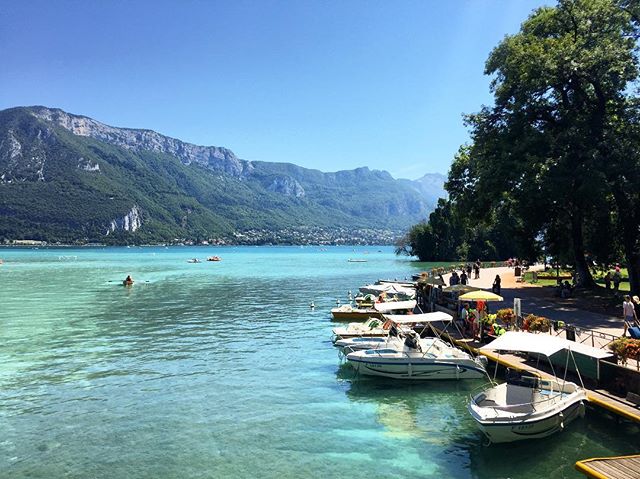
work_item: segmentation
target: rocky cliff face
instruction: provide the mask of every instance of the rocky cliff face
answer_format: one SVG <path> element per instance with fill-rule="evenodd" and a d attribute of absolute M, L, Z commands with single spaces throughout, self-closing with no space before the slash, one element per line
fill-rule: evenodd
<path fill-rule="evenodd" d="M 5 183 L 32 181 L 45 181 L 45 165 L 47 161 L 47 152 L 49 147 L 56 140 L 51 130 L 47 128 L 39 128 L 33 133 L 33 141 L 24 147 L 20 139 L 20 133 L 9 128 L 4 134 L 0 134 L 0 182 Z"/>
<path fill-rule="evenodd" d="M 66 129 L 76 135 L 89 137 L 124 148 L 137 151 L 150 151 L 168 154 L 177 158 L 185 165 L 195 163 L 208 168 L 235 176 L 239 176 L 250 173 L 252 169 L 250 162 L 239 160 L 229 149 L 212 146 L 198 146 L 165 136 L 150 130 L 139 129 L 119 128 L 109 126 L 87 117 L 70 114 L 58 109 L 52 109 L 44 107 L 33 107 L 32 111 L 34 116 L 45 121 L 52 122 Z"/>
<path fill-rule="evenodd" d="M 118 230 L 123 231 L 130 232 L 134 232 L 138 230 L 142 225 L 142 221 L 140 211 L 136 204 L 126 215 L 120 218 L 115 219 L 111 221 L 104 235 L 108 235 Z"/>
<path fill-rule="evenodd" d="M 430 183 L 395 179 L 387 172 L 362 168 L 328 173 L 291 164 L 241 160 L 226 148 L 197 146 L 147 130 L 111 127 L 90 118 L 42 106 L 0 110 L 0 238 L 39 237 L 49 240 L 74 241 L 79 238 L 100 241 L 106 234 L 113 243 L 133 238 L 154 241 L 176 238 L 208 238 L 245 231 L 294 231 L 310 227 L 332 229 L 336 231 L 365 229 L 388 230 L 397 233 L 426 218 L 436 201 L 432 192 L 439 192 L 437 177 Z"/>

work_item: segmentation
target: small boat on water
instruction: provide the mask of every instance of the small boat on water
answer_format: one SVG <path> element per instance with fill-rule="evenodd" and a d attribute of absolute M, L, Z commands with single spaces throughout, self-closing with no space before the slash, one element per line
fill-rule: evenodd
<path fill-rule="evenodd" d="M 363 350 L 357 350 L 347 354 L 346 359 L 359 374 L 410 380 L 463 379 L 474 379 L 486 377 L 486 358 L 482 357 L 474 358 L 467 353 L 445 342 L 439 338 L 420 338 L 419 334 L 411 330 L 395 338 L 388 338 L 385 343 L 379 342 L 379 347 Z M 412 321 L 423 323 L 427 325 L 431 322 L 443 322 L 443 317 L 430 316 L 434 313 L 401 316 L 385 316 L 398 324 L 406 324 Z M 377 338 L 362 338 L 362 346 L 366 347 L 365 340 Z M 451 315 L 446 315 L 449 323 L 452 319 Z M 352 341 L 356 348 L 358 342 Z"/>
<path fill-rule="evenodd" d="M 218 256 L 211 256 L 207 258 L 207 261 L 216 262 L 220 261 L 223 259 Z"/>
<path fill-rule="evenodd" d="M 451 320 L 451 316 L 443 312 L 433 312 L 435 313 L 417 314 L 400 316 L 398 323 L 391 318 L 396 316 L 383 315 L 383 319 L 371 318 L 363 323 L 355 322 L 350 324 L 345 328 L 334 328 L 332 332 L 334 337 L 333 342 L 336 347 L 349 348 L 349 352 L 360 349 L 374 349 L 380 344 L 378 339 L 382 337 L 385 341 L 388 337 L 396 337 L 414 329 L 424 331 L 426 328 L 425 318 L 431 322 L 440 321 L 447 322 Z M 371 343 L 371 347 L 367 347 L 367 339 L 372 339 Z"/>
<path fill-rule="evenodd" d="M 348 258 L 348 262 L 353 263 L 363 263 L 369 261 L 365 259 L 354 259 L 350 258 L 349 260 Z"/>
<path fill-rule="evenodd" d="M 353 306 L 349 304 L 333 308 L 331 312 L 333 320 L 338 321 L 364 321 L 372 317 L 381 318 L 383 313 L 400 312 L 412 312 L 416 306 L 416 300 L 408 301 L 393 301 L 378 303 L 374 303 L 372 307 L 361 307 Z"/>
<path fill-rule="evenodd" d="M 355 337 L 380 337 L 387 336 L 389 332 L 389 328 L 385 329 L 383 320 L 374 317 L 362 322 L 354 322 L 350 323 L 345 327 L 340 327 L 332 329 L 333 337 L 333 342 L 341 339 L 345 339 Z"/>
<path fill-rule="evenodd" d="M 468 408 L 471 415 L 490 442 L 499 443 L 546 437 L 562 430 L 574 419 L 584 416 L 585 410 L 586 391 L 584 387 L 557 377 L 551 378 L 538 378 L 529 373 L 524 375 L 520 374 L 508 374 L 506 382 L 502 384 L 496 384 L 471 397 Z M 566 352 L 567 364 L 574 351 L 597 358 L 609 356 L 608 352 L 546 334 L 535 334 L 523 332 L 508 332 L 480 349 L 495 351 L 524 352 L 547 357 L 552 368 L 551 356 L 562 351 Z"/>
<path fill-rule="evenodd" d="M 201 261 L 200 260 L 196 258 L 192 258 L 192 259 L 187 260 L 187 263 L 201 263 Z"/>
<path fill-rule="evenodd" d="M 531 376 L 510 374 L 505 383 L 499 384 L 485 390 L 471 398 L 468 409 L 472 416 L 491 443 L 513 442 L 520 440 L 546 437 L 562 430 L 575 418 L 585 416 L 586 391 L 572 382 L 562 382 L 552 379 L 542 379 Z"/>

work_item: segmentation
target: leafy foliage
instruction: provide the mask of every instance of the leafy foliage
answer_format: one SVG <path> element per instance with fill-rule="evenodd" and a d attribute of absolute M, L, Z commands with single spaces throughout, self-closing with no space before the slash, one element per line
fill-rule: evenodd
<path fill-rule="evenodd" d="M 491 53 L 486 64 L 486 73 L 492 76 L 494 103 L 465 118 L 472 134 L 472 144 L 462 149 L 453 162 L 447 184 L 451 204 L 441 209 L 450 224 L 459 228 L 442 228 L 438 214 L 425 226 L 420 225 L 408 240 L 431 247 L 434 240 L 422 241 L 422 235 L 429 237 L 456 232 L 456 241 L 464 246 L 454 251 L 433 250 L 433 254 L 448 254 L 437 259 L 474 259 L 473 245 L 484 244 L 504 258 L 509 248 L 494 238 L 494 231 L 510 240 L 517 256 L 533 259 L 542 252 L 561 262 L 574 264 L 581 286 L 594 285 L 587 258 L 604 264 L 625 257 L 633 290 L 640 290 L 640 191 L 640 100 L 635 89 L 639 76 L 638 46 L 639 22 L 637 2 L 625 0 L 560 0 L 557 6 L 539 8 L 523 23 L 520 32 L 505 38 Z"/>

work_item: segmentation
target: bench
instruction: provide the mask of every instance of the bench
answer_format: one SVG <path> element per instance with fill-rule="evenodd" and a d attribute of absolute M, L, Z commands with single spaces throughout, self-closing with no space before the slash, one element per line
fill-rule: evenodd
<path fill-rule="evenodd" d="M 626 398 L 626 400 L 636 405 L 640 405 L 640 395 L 636 394 L 632 392 L 628 392 Z"/>

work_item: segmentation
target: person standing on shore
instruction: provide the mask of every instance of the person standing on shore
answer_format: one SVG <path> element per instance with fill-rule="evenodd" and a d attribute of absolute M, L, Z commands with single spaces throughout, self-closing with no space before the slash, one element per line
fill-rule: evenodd
<path fill-rule="evenodd" d="M 494 293 L 500 295 L 501 291 L 501 279 L 499 275 L 496 275 L 496 277 L 494 281 L 492 289 Z"/>
<path fill-rule="evenodd" d="M 623 305 L 624 327 L 623 336 L 627 336 L 626 335 L 628 328 L 633 327 L 638 321 L 636 313 L 634 304 L 631 300 L 630 295 L 625 295 L 624 298 Z"/>
<path fill-rule="evenodd" d="M 466 270 L 462 270 L 460 277 L 460 284 L 463 285 L 467 285 L 468 283 L 468 277 L 466 272 L 464 271 Z"/>
<path fill-rule="evenodd" d="M 622 278 L 620 268 L 619 266 L 616 266 L 615 273 L 614 271 L 613 278 L 613 284 L 615 293 L 617 294 L 619 290 L 619 286 Z"/>
<path fill-rule="evenodd" d="M 478 259 L 474 265 L 474 279 L 479 279 L 480 275 L 480 260 Z"/>

